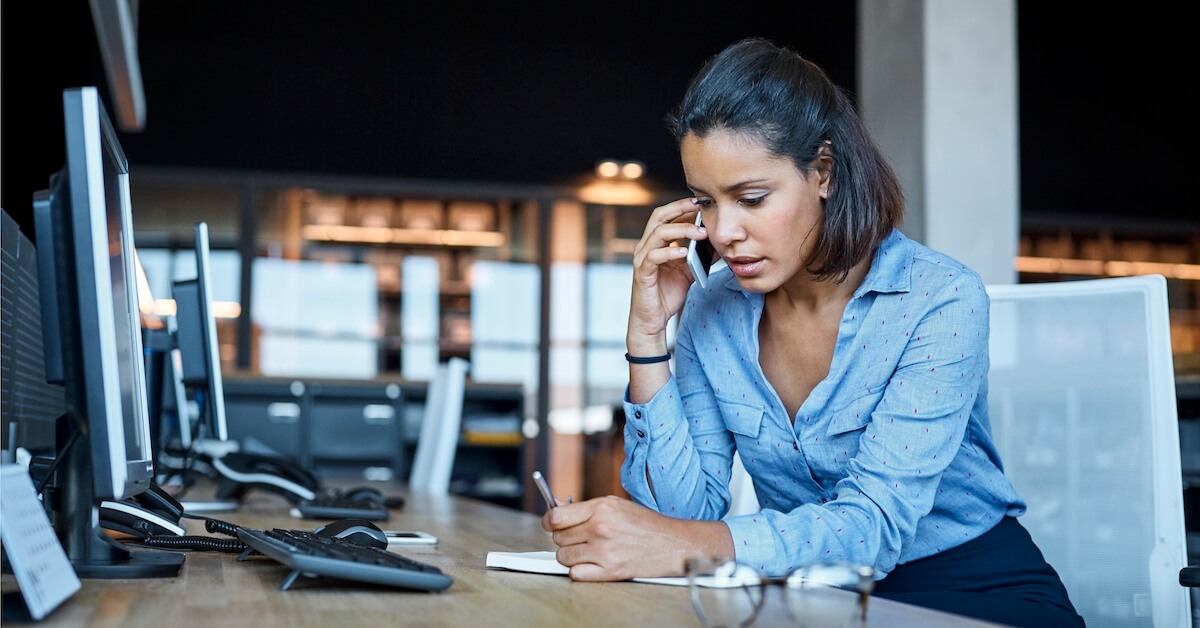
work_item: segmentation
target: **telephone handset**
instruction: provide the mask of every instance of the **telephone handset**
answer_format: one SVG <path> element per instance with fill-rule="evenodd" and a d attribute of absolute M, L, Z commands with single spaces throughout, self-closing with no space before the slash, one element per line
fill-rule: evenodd
<path fill-rule="evenodd" d="M 184 506 L 173 496 L 157 484 L 151 483 L 147 489 L 131 498 L 135 502 L 142 507 L 155 512 L 177 523 L 184 513 Z"/>
<path fill-rule="evenodd" d="M 212 465 L 222 477 L 217 493 L 219 498 L 240 497 L 248 488 L 261 488 L 281 495 L 294 503 L 315 498 L 320 486 L 318 478 L 311 472 L 292 460 L 279 456 L 238 452 L 231 452 L 213 460 Z"/>
<path fill-rule="evenodd" d="M 714 259 L 715 253 L 709 240 L 689 240 L 688 249 L 686 260 L 695 280 L 702 288 L 707 286 L 708 275 Z M 701 212 L 697 210 L 695 221 L 696 226 L 702 225 Z"/>
<path fill-rule="evenodd" d="M 156 484 L 152 483 L 145 491 L 121 501 L 103 500 L 98 505 L 97 514 L 100 527 L 112 531 L 141 538 L 152 536 L 184 536 L 185 530 L 179 522 L 185 510 L 176 499 Z"/>
<path fill-rule="evenodd" d="M 301 485 L 312 490 L 318 490 L 319 481 L 314 474 L 290 459 L 279 456 L 275 456 L 248 454 L 241 454 L 251 458 L 250 466 L 257 471 L 274 474 L 292 480 Z"/>

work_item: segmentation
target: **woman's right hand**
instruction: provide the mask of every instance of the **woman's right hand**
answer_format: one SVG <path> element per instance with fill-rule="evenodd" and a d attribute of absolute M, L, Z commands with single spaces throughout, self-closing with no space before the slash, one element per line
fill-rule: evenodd
<path fill-rule="evenodd" d="M 700 210 L 690 196 L 656 208 L 651 214 L 642 237 L 634 251 L 632 293 L 627 339 L 628 351 L 634 355 L 659 355 L 666 351 L 666 330 L 668 322 L 682 307 L 693 278 L 686 262 L 687 246 L 671 246 L 680 240 L 691 239 L 701 240 L 707 237 L 704 228 L 694 224 L 696 212 Z"/>
<path fill-rule="evenodd" d="M 591 581 L 620 581 L 635 577 L 679 576 L 683 574 L 686 558 L 697 555 L 732 556 L 734 547 L 729 529 L 723 522 L 686 520 L 666 516 L 631 500 L 609 495 L 572 504 L 564 504 L 550 509 L 542 516 L 542 528 L 552 533 L 552 541 L 557 545 L 556 560 L 570 569 L 572 580 Z"/>

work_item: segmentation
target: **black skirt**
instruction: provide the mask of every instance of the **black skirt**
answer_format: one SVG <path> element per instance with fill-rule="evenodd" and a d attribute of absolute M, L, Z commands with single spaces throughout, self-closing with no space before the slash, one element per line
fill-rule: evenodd
<path fill-rule="evenodd" d="M 1075 609 L 1058 574 L 1048 563 L 1024 527 L 1014 517 L 1005 517 L 993 528 L 976 539 L 934 555 L 899 565 L 874 587 L 874 595 L 907 603 L 1014 626 L 1028 627 L 1049 626 L 1058 627 L 1084 626 L 1084 621 Z"/>

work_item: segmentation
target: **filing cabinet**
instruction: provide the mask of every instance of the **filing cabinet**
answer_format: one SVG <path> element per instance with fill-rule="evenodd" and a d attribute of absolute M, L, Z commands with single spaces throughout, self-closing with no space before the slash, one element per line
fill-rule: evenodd
<path fill-rule="evenodd" d="M 402 389 L 396 382 L 354 384 L 314 383 L 309 386 L 311 415 L 307 447 L 314 467 L 319 471 L 349 471 L 369 467 L 399 472 L 404 463 L 404 448 L 398 446 L 400 439 L 400 413 L 402 406 Z"/>
<path fill-rule="evenodd" d="M 305 407 L 310 401 L 306 394 L 307 385 L 297 380 L 228 380 L 224 381 L 226 415 L 230 438 L 244 444 L 250 442 L 246 447 L 253 450 L 256 443 L 284 456 L 308 465 L 310 461 L 306 451 L 303 418 L 305 414 Z"/>
<path fill-rule="evenodd" d="M 306 380 L 226 374 L 224 384 L 227 420 L 231 437 L 246 446 L 248 441 L 291 459 L 316 472 L 318 476 L 407 481 L 423 417 L 428 382 L 400 380 Z M 525 392 L 521 385 L 467 382 L 463 407 L 462 430 L 451 476 L 451 493 L 475 497 L 517 509 L 523 509 L 530 443 L 523 435 Z"/>

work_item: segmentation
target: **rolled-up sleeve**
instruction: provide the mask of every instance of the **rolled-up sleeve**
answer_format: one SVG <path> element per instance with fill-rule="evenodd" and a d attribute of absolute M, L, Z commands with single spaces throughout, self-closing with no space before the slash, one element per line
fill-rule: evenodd
<path fill-rule="evenodd" d="M 684 519 L 719 519 L 727 511 L 730 500 L 728 484 L 733 452 L 733 439 L 723 423 L 719 408 L 698 362 L 686 324 L 681 324 L 676 344 L 675 362 L 676 372 L 647 404 L 630 403 L 627 390 L 623 401 L 626 418 L 624 433 L 625 459 L 621 468 L 622 486 L 634 500 L 663 514 Z"/>

